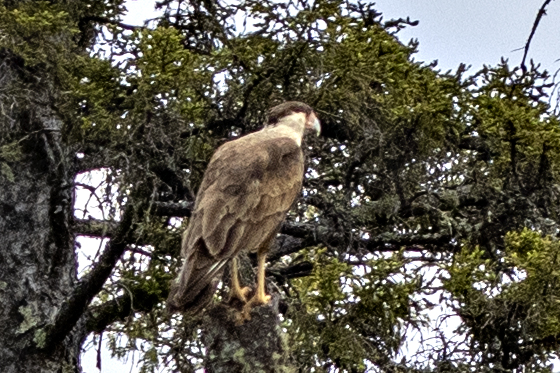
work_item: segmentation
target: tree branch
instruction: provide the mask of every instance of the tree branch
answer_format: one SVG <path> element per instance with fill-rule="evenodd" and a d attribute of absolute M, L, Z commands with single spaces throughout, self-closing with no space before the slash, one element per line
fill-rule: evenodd
<path fill-rule="evenodd" d="M 276 239 L 272 247 L 267 255 L 268 262 L 274 262 L 279 259 L 283 256 L 291 254 L 297 252 L 306 247 L 305 240 L 301 238 L 297 238 L 289 235 L 284 234 L 280 234 Z M 255 258 L 256 260 L 256 253 Z"/>
<path fill-rule="evenodd" d="M 280 229 L 280 234 L 268 255 L 269 261 L 275 261 L 281 257 L 298 251 L 307 246 L 327 242 L 332 246 L 339 246 L 344 244 L 344 238 L 330 232 L 327 227 L 308 223 L 301 223 L 285 222 Z M 426 245 L 437 245 L 448 244 L 451 239 L 451 235 L 445 235 L 434 233 L 419 235 L 398 235 L 390 233 L 384 233 L 368 239 L 353 240 L 353 245 L 357 248 L 364 248 L 369 251 L 394 251 L 404 247 L 416 248 Z M 116 227 L 115 223 L 90 220 L 75 221 L 76 233 L 86 235 L 112 237 Z M 157 202 L 154 210 L 155 214 L 161 216 L 170 216 L 185 217 L 190 215 L 193 206 L 193 202 L 181 202 L 177 203 L 167 202 L 163 203 Z M 488 201 L 465 198 L 462 204 L 476 206 L 484 206 Z"/>
<path fill-rule="evenodd" d="M 98 237 L 104 237 L 111 238 L 120 225 L 117 221 L 108 221 L 92 219 L 76 219 L 75 217 L 73 224 L 74 232 L 80 235 Z M 152 212 L 157 216 L 190 217 L 194 202 L 184 201 L 179 202 L 159 202 L 155 203 Z"/>
<path fill-rule="evenodd" d="M 164 287 L 155 292 L 149 292 L 141 288 L 129 288 L 129 292 L 115 299 L 104 304 L 90 309 L 84 314 L 87 332 L 100 332 L 114 322 L 123 320 L 134 311 L 149 312 L 160 302 L 167 297 L 168 288 Z M 285 223 L 282 228 L 283 233 L 278 236 L 268 255 L 269 262 L 274 262 L 283 256 L 294 253 L 310 245 L 324 241 L 328 241 L 330 245 L 335 246 L 343 244 L 343 239 L 335 235 L 329 235 L 327 230 L 322 227 L 316 227 L 310 224 L 292 223 Z M 386 233 L 367 239 L 354 240 L 352 244 L 355 249 L 365 249 L 372 252 L 377 251 L 397 251 L 404 247 L 411 251 L 420 251 L 425 250 L 427 245 L 443 246 L 449 244 L 452 236 L 439 234 L 409 235 L 399 235 Z M 280 283 L 288 279 L 308 276 L 314 268 L 311 262 L 301 262 L 285 268 L 272 268 L 267 270 L 267 276 L 274 276 Z M 110 231 L 103 230 L 107 236 L 114 236 Z M 177 211 L 173 209 L 169 211 Z M 256 261 L 256 257 L 252 258 Z"/>
<path fill-rule="evenodd" d="M 284 283 L 286 279 L 305 277 L 310 275 L 314 267 L 313 263 L 306 261 L 304 262 L 298 263 L 288 267 L 284 268 L 275 268 L 266 270 L 266 275 L 274 277 L 282 283 Z"/>
<path fill-rule="evenodd" d="M 89 236 L 98 236 L 111 237 L 118 226 L 117 222 L 106 221 L 91 219 L 75 219 L 74 224 L 74 229 L 77 234 Z M 154 215 L 159 216 L 190 217 L 195 202 L 183 201 L 180 202 L 155 202 L 152 211 Z M 314 233 L 316 228 L 313 225 L 305 223 L 284 223 L 280 232 L 298 238 L 305 238 Z"/>
<path fill-rule="evenodd" d="M 436 246 L 449 245 L 452 238 L 451 235 L 440 234 L 436 233 L 419 235 L 415 234 L 410 234 L 398 235 L 390 233 L 384 233 L 369 239 L 363 239 L 359 240 L 359 245 L 367 250 L 371 252 L 378 251 L 393 251 L 398 250 L 403 247 L 407 247 L 408 251 L 421 251 L 426 249 L 425 246 L 430 245 Z"/>
<path fill-rule="evenodd" d="M 86 327 L 86 333 L 94 332 L 99 333 L 105 330 L 107 326 L 117 321 L 122 321 L 134 311 L 147 312 L 151 311 L 156 305 L 167 298 L 169 289 L 166 285 L 161 288 L 156 292 L 153 291 L 149 292 L 145 289 L 141 287 L 136 287 L 128 288 L 128 291 L 123 295 L 99 306 L 93 307 L 86 312 L 84 316 Z"/>
<path fill-rule="evenodd" d="M 117 26 L 123 29 L 132 31 L 140 29 L 145 29 L 145 27 L 143 26 L 136 26 L 125 24 L 124 23 L 109 19 L 109 18 L 91 15 L 91 16 L 86 17 L 81 20 L 83 22 L 91 21 L 102 24 L 108 24 L 112 25 Z"/>
<path fill-rule="evenodd" d="M 155 203 L 154 214 L 158 216 L 163 216 L 186 217 L 191 217 L 191 212 L 194 206 L 194 202 L 184 201 L 180 202 L 159 202 Z"/>
<path fill-rule="evenodd" d="M 543 4 L 539 10 L 533 25 L 531 32 L 527 41 L 524 48 L 524 53 L 521 64 L 521 67 L 524 73 L 525 72 L 527 71 L 525 62 L 527 57 L 530 45 L 531 42 L 535 34 L 539 24 L 543 16 L 546 15 L 546 7 L 550 4 L 552 0 L 546 0 Z"/>
<path fill-rule="evenodd" d="M 114 267 L 130 242 L 133 230 L 134 210 L 133 206 L 128 206 L 125 210 L 122 219 L 111 240 L 92 270 L 79 282 L 71 295 L 66 299 L 56 317 L 54 322 L 51 326 L 46 328 L 46 335 L 44 348 L 49 349 L 53 348 L 64 339 L 76 324 L 95 295 L 99 293 Z"/>
<path fill-rule="evenodd" d="M 78 235 L 97 237 L 110 238 L 114 233 L 118 229 L 119 223 L 115 221 L 107 221 L 91 219 L 77 219 L 75 218 L 73 222 L 73 229 Z"/>

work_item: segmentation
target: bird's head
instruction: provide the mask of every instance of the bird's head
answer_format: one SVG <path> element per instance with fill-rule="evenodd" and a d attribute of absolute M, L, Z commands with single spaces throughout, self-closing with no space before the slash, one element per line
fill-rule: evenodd
<path fill-rule="evenodd" d="M 304 114 L 305 118 L 305 132 L 315 132 L 319 136 L 321 129 L 320 123 L 315 113 L 311 107 L 305 103 L 294 101 L 288 101 L 270 109 L 268 117 L 268 126 L 274 126 L 282 119 L 292 115 Z"/>

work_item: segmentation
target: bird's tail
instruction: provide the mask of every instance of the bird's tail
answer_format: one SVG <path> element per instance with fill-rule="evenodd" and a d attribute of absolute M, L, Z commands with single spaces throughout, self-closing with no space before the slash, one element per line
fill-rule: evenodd
<path fill-rule="evenodd" d="M 224 269 L 227 259 L 216 260 L 215 258 L 205 253 L 206 250 L 195 250 L 193 255 L 186 258 L 178 278 L 172 282 L 169 296 L 167 300 L 167 308 L 169 313 L 178 312 L 187 312 L 193 314 L 200 312 L 211 300 L 217 287 Z"/>

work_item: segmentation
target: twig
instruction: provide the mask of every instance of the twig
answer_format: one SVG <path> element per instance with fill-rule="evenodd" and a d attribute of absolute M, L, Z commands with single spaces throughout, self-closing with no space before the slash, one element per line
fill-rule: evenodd
<path fill-rule="evenodd" d="M 531 42 L 535 34 L 539 24 L 543 16 L 546 15 L 546 7 L 550 4 L 552 0 L 545 0 L 545 1 L 539 10 L 539 11 L 534 22 L 531 32 L 527 41 L 524 48 L 524 53 L 523 58 L 521 63 L 521 67 L 524 73 L 528 70 L 527 69 L 525 63 L 528 53 L 530 45 Z"/>
<path fill-rule="evenodd" d="M 147 27 L 141 26 L 137 26 L 125 24 L 124 23 L 109 19 L 109 18 L 97 16 L 88 16 L 83 19 L 83 21 L 91 21 L 96 22 L 102 24 L 107 24 L 114 25 L 123 29 L 132 31 L 137 30 L 145 29 Z"/>

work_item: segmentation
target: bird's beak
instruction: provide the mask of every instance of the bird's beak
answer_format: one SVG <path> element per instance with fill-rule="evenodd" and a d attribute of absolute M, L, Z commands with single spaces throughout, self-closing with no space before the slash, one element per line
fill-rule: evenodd
<path fill-rule="evenodd" d="M 319 121 L 315 116 L 313 125 L 313 129 L 317 134 L 317 136 L 319 136 L 321 132 L 321 126 Z"/>

